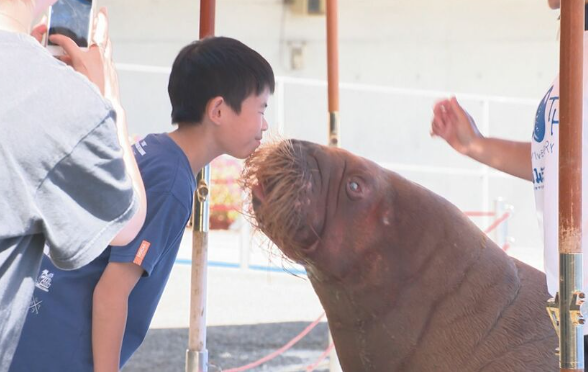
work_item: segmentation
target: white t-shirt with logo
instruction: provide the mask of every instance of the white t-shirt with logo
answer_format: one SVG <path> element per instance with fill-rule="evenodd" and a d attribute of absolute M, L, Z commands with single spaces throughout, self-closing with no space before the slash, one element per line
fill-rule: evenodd
<path fill-rule="evenodd" d="M 548 90 L 538 107 L 533 134 L 531 156 L 532 160 L 534 189 L 539 226 L 543 234 L 544 244 L 544 264 L 549 292 L 553 295 L 559 290 L 558 257 L 558 168 L 559 124 L 559 77 L 557 77 L 552 85 Z M 588 128 L 586 121 L 588 114 L 588 32 L 584 33 L 584 65 L 583 82 L 584 90 L 583 105 L 584 117 L 582 162 L 583 174 L 586 178 L 588 166 Z M 582 209 L 583 226 L 588 226 L 588 179 L 584 179 L 582 189 L 583 194 Z M 584 289 L 588 288 L 588 241 L 583 233 L 582 244 L 584 253 L 583 258 Z"/>

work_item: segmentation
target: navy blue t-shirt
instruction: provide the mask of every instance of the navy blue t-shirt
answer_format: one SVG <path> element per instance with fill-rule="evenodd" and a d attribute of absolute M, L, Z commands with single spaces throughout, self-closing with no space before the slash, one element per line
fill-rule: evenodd
<path fill-rule="evenodd" d="M 184 230 L 190 216 L 196 182 L 186 155 L 167 134 L 151 134 L 132 147 L 144 182 L 147 198 L 147 212 L 145 224 L 137 237 L 129 245 L 122 247 L 107 247 L 103 253 L 88 265 L 76 270 L 64 271 L 57 269 L 46 255 L 43 260 L 34 293 L 20 341 L 10 369 L 11 372 L 37 371 L 54 372 L 93 372 L 91 332 L 92 301 L 94 289 L 108 263 L 113 262 L 133 262 L 144 268 L 144 273 L 129 296 L 128 314 L 121 354 L 121 367 L 142 343 L 173 266 Z"/>

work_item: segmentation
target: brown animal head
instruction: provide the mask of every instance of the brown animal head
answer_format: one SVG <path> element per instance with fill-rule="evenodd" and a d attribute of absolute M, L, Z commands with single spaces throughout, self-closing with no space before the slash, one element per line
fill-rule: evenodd
<path fill-rule="evenodd" d="M 358 157 L 342 149 L 330 148 L 302 141 L 281 141 L 261 148 L 247 160 L 242 180 L 246 189 L 250 190 L 256 225 L 291 259 L 304 265 L 312 276 L 319 280 L 350 281 L 356 282 L 356 276 L 365 276 L 371 271 L 378 271 L 384 253 L 380 248 L 383 243 L 387 246 L 386 254 L 395 256 L 394 273 L 400 277 L 411 277 L 427 256 L 432 253 L 437 242 L 431 240 L 423 233 L 426 228 L 431 234 L 442 231 L 448 215 L 457 214 L 461 223 L 470 223 L 457 210 L 442 198 L 364 158 Z M 436 215 L 433 219 L 421 217 L 426 214 Z M 451 206 L 451 213 L 443 210 L 447 205 Z M 423 247 L 429 247 L 428 252 L 423 252 Z M 408 233 L 416 230 L 421 233 Z"/>

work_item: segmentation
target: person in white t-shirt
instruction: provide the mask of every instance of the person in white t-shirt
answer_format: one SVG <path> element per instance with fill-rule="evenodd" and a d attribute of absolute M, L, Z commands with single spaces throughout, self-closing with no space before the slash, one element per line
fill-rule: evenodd
<path fill-rule="evenodd" d="M 530 142 L 519 142 L 483 136 L 479 131 L 474 120 L 460 105 L 455 97 L 441 100 L 434 105 L 431 135 L 441 137 L 458 152 L 489 166 L 514 176 L 533 182 L 538 218 L 544 241 L 544 265 L 549 292 L 553 295 L 558 291 L 558 154 L 559 132 L 559 76 L 557 76 L 539 104 L 536 115 L 534 128 Z M 584 76 L 583 80 L 584 92 L 583 104 L 584 118 L 584 127 L 588 116 L 588 32 L 584 33 Z M 588 254 L 584 254 L 584 288 L 588 288 Z M 583 220 L 588 222 L 588 197 L 584 197 L 582 202 Z M 552 10 L 560 8 L 560 0 L 547 0 Z M 583 180 L 583 194 L 588 196 L 588 180 Z M 588 167 L 587 151 L 583 151 L 583 168 Z M 588 130 L 583 130 L 584 146 L 588 145 Z M 583 250 L 588 253 L 586 237 L 582 237 Z M 584 333 L 588 334 L 588 327 L 584 327 Z"/>

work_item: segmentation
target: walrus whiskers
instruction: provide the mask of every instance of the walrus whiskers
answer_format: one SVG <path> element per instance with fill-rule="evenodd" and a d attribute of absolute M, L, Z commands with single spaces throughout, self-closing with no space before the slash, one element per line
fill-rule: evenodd
<path fill-rule="evenodd" d="M 255 202 L 255 196 L 253 190 L 260 187 L 264 199 L 257 213 L 249 209 L 252 224 L 256 229 L 261 230 L 277 245 L 283 247 L 289 247 L 287 256 L 295 261 L 303 259 L 296 254 L 301 244 L 293 239 L 297 235 L 292 233 L 297 231 L 306 226 L 304 209 L 308 207 L 309 195 L 312 179 L 304 158 L 291 142 L 286 140 L 262 146 L 245 161 L 245 166 L 240 181 L 241 186 L 248 192 L 251 208 Z M 263 219 L 259 216 L 271 216 Z M 317 240 L 319 235 L 315 233 Z"/>

